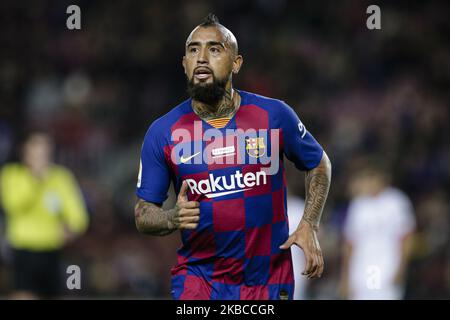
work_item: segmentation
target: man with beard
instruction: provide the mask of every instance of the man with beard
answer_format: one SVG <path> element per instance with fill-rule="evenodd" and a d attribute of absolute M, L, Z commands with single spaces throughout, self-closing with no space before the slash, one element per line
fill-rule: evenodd
<path fill-rule="evenodd" d="M 309 278 L 320 277 L 323 271 L 323 259 L 317 236 L 321 215 L 327 196 L 331 179 L 331 164 L 323 149 L 303 125 L 293 110 L 282 101 L 238 90 L 232 87 L 232 75 L 238 73 L 243 62 L 235 36 L 211 14 L 188 36 L 182 64 L 188 81 L 189 98 L 152 123 L 146 134 L 141 152 L 141 160 L 136 194 L 138 199 L 135 209 L 136 228 L 142 233 L 161 236 L 180 230 L 183 244 L 178 251 L 178 262 L 172 269 L 172 298 L 180 299 L 292 299 L 294 290 L 292 263 L 290 247 L 294 244 L 302 248 L 305 254 L 306 264 L 303 274 Z M 283 155 L 292 161 L 298 169 L 306 171 L 306 197 L 304 215 L 295 232 L 289 236 L 286 202 L 286 187 L 283 163 Z M 280 132 L 276 139 L 252 134 L 246 138 L 244 149 L 237 145 L 236 130 Z M 262 158 L 275 145 L 280 148 L 275 156 L 280 169 L 267 175 Z M 196 135 L 199 126 L 201 134 L 212 129 L 224 135 L 219 139 L 224 147 L 207 148 L 212 142 L 204 133 L 199 139 Z M 171 180 L 178 195 L 175 207 L 169 210 L 162 210 L 162 204 L 167 198 L 167 193 Z M 179 151 L 178 146 L 187 146 Z"/>

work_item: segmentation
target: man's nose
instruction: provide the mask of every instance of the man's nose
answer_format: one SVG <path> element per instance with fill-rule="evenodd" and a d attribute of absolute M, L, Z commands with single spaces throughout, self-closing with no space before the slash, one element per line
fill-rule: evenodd
<path fill-rule="evenodd" d="M 207 48 L 202 48 L 198 56 L 197 63 L 202 64 L 208 63 L 208 59 Z"/>

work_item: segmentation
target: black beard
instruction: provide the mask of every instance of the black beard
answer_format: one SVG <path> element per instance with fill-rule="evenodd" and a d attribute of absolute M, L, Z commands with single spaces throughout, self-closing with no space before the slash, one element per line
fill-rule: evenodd
<path fill-rule="evenodd" d="M 206 84 L 194 84 L 193 79 L 187 81 L 187 92 L 192 99 L 200 102 L 210 106 L 216 106 L 226 93 L 226 80 L 217 80 L 213 76 L 213 82 Z"/>

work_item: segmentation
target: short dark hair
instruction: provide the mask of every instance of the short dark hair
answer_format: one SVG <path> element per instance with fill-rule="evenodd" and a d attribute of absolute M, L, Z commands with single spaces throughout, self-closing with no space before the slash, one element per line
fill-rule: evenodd
<path fill-rule="evenodd" d="M 216 15 L 212 13 L 209 13 L 203 20 L 199 26 L 205 27 L 210 26 L 215 26 L 220 25 L 220 22 Z"/>

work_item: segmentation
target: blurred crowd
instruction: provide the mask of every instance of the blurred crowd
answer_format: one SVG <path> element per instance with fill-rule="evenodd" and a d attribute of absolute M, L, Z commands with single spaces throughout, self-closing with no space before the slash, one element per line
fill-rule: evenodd
<path fill-rule="evenodd" d="M 91 222 L 87 233 L 65 249 L 63 258 L 67 265 L 78 264 L 82 271 L 82 290 L 67 292 L 67 296 L 98 297 L 165 298 L 170 296 L 170 268 L 176 260 L 175 252 L 180 242 L 178 233 L 162 238 L 141 236 L 135 229 L 133 211 L 141 142 L 150 123 L 186 98 L 186 82 L 181 64 L 186 37 L 208 12 L 213 12 L 237 37 L 244 64 L 240 73 L 235 79 L 235 87 L 284 100 L 295 109 L 308 129 L 324 147 L 333 164 L 333 180 L 319 235 L 325 258 L 325 271 L 322 279 L 306 282 L 305 297 L 309 299 L 339 299 L 343 226 L 351 197 L 349 186 L 352 175 L 369 157 L 376 156 L 389 167 L 392 183 L 411 198 L 417 223 L 411 259 L 407 269 L 405 298 L 450 299 L 450 142 L 446 130 L 450 121 L 450 44 L 449 2 L 399 1 L 381 4 L 382 29 L 371 31 L 366 28 L 366 2 L 353 0 L 325 4 L 320 1 L 257 0 L 249 1 L 194 1 L 32 1 L 1 1 L 0 9 L 0 165 L 18 158 L 17 142 L 26 129 L 43 128 L 51 132 L 56 144 L 56 161 L 72 170 L 78 181 L 87 204 Z M 6 296 L 10 289 L 7 245 L 1 240 L 0 277 L 0 296 Z M 66 7 L 77 3 L 81 9 L 82 29 L 70 31 L 66 27 Z M 295 194 L 303 197 L 304 187 L 296 183 Z M 302 174 L 291 173 L 289 179 L 303 179 Z"/>

